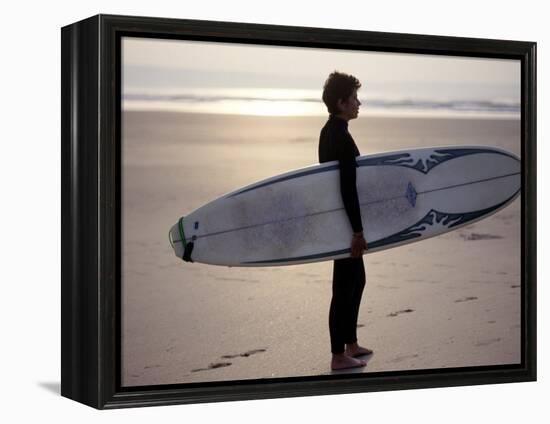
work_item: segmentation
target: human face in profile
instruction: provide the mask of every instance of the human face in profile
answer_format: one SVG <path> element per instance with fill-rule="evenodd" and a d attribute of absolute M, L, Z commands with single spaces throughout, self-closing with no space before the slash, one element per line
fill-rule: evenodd
<path fill-rule="evenodd" d="M 337 104 L 340 112 L 337 116 L 347 121 L 354 119 L 358 117 L 360 102 L 357 96 L 357 90 L 354 90 L 350 96 L 346 100 L 339 99 Z"/>

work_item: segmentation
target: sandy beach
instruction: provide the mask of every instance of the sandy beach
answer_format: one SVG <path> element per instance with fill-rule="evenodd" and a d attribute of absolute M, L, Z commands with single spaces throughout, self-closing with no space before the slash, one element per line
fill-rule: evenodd
<path fill-rule="evenodd" d="M 122 386 L 131 386 L 325 375 L 331 375 L 328 312 L 331 295 L 332 262 L 280 267 L 252 268 L 230 268 L 187 263 L 175 257 L 167 239 L 168 230 L 178 218 L 221 195 L 252 182 L 317 162 L 318 135 L 326 117 L 263 117 L 152 112 L 127 112 L 123 113 L 122 181 Z M 360 343 L 374 350 L 366 368 L 344 372 L 371 372 L 511 364 L 521 362 L 520 198 L 508 207 L 485 220 L 432 239 L 364 256 L 367 278 L 359 319 L 358 334 Z M 520 155 L 520 121 L 502 119 L 358 118 L 349 127 L 362 155 L 409 148 L 454 145 L 483 145 L 500 147 Z"/>

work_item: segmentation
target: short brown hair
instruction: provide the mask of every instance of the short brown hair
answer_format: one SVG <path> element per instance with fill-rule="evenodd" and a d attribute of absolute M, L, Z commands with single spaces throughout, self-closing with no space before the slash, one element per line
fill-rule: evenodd
<path fill-rule="evenodd" d="M 352 75 L 350 75 L 336 71 L 334 71 L 329 76 L 325 82 L 323 92 L 322 99 L 326 106 L 330 114 L 335 114 L 340 113 L 337 104 L 338 100 L 347 100 L 352 94 L 354 90 L 358 90 L 361 86 L 359 80 Z"/>

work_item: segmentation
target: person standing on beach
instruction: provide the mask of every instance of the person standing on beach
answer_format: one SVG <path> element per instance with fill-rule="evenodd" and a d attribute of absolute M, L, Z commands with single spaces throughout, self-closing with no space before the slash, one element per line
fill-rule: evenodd
<path fill-rule="evenodd" d="M 365 282 L 365 271 L 362 256 L 368 247 L 364 237 L 356 183 L 356 157 L 361 154 L 348 130 L 348 122 L 358 117 L 360 102 L 356 96 L 361 84 L 354 76 L 335 71 L 331 73 L 325 83 L 322 98 L 329 112 L 329 118 L 320 133 L 318 153 L 320 163 L 337 160 L 339 162 L 340 190 L 345 210 L 352 229 L 350 236 L 351 257 L 335 260 L 333 266 L 332 297 L 329 314 L 329 328 L 332 354 L 331 369 L 336 370 L 366 366 L 366 362 L 357 357 L 372 354 L 371 350 L 360 346 L 357 341 L 356 329 L 360 304 Z"/>

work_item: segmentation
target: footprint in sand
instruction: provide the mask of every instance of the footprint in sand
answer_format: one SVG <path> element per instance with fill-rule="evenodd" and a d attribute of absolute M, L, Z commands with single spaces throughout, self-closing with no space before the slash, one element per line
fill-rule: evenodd
<path fill-rule="evenodd" d="M 399 356 L 389 361 L 391 363 L 398 363 L 409 359 L 413 359 L 418 357 L 420 355 L 416 354 L 412 354 L 414 355 L 407 355 Z"/>
<path fill-rule="evenodd" d="M 317 284 L 321 283 L 325 284 L 323 283 L 330 283 L 330 280 L 324 279 L 319 279 L 315 280 L 310 280 L 307 282 L 313 283 L 317 283 Z"/>
<path fill-rule="evenodd" d="M 307 277 L 317 277 L 320 275 L 316 274 L 307 273 L 303 272 L 301 272 L 296 275 Z"/>
<path fill-rule="evenodd" d="M 387 315 L 389 317 L 395 317 L 401 314 L 405 313 L 409 313 L 414 312 L 414 310 L 409 308 L 407 309 L 402 310 L 394 312 L 393 312 Z"/>
<path fill-rule="evenodd" d="M 306 137 L 294 137 L 289 139 L 289 141 L 292 143 L 297 143 L 310 142 L 310 138 Z"/>
<path fill-rule="evenodd" d="M 220 362 L 218 363 L 211 363 L 207 368 L 203 368 L 195 369 L 191 370 L 191 372 L 195 372 L 204 371 L 225 367 L 232 365 L 232 363 L 230 362 Z"/>
<path fill-rule="evenodd" d="M 472 233 L 470 234 L 461 234 L 460 236 L 464 239 L 468 241 L 486 240 L 493 239 L 499 239 L 503 238 L 502 236 L 490 234 Z"/>
<path fill-rule="evenodd" d="M 482 340 L 474 344 L 474 346 L 478 347 L 487 346 L 501 341 L 501 338 L 494 338 L 490 339 Z"/>
<path fill-rule="evenodd" d="M 512 218 L 515 216 L 513 215 L 502 215 L 498 214 L 500 215 L 495 215 L 495 219 L 503 220 L 507 220 Z"/>
<path fill-rule="evenodd" d="M 159 368 L 162 366 L 160 365 L 151 365 L 149 366 L 145 366 L 144 369 L 148 369 Z"/>
<path fill-rule="evenodd" d="M 215 280 L 222 281 L 227 281 L 246 282 L 250 282 L 255 283 L 259 282 L 259 280 L 249 279 L 236 278 L 222 277 L 214 277 Z"/>
<path fill-rule="evenodd" d="M 466 297 L 456 300 L 455 299 L 455 303 L 459 303 L 468 301 L 477 300 L 478 298 L 474 296 L 468 296 L 470 297 Z"/>
<path fill-rule="evenodd" d="M 239 357 L 248 357 L 255 354 L 266 352 L 266 349 L 254 349 L 256 350 L 251 350 L 243 353 L 231 355 L 224 355 L 220 358 L 227 359 L 231 359 Z"/>
<path fill-rule="evenodd" d="M 378 285 L 376 286 L 379 288 L 384 289 L 388 289 L 395 290 L 393 289 L 398 289 L 401 287 L 395 286 Z"/>

